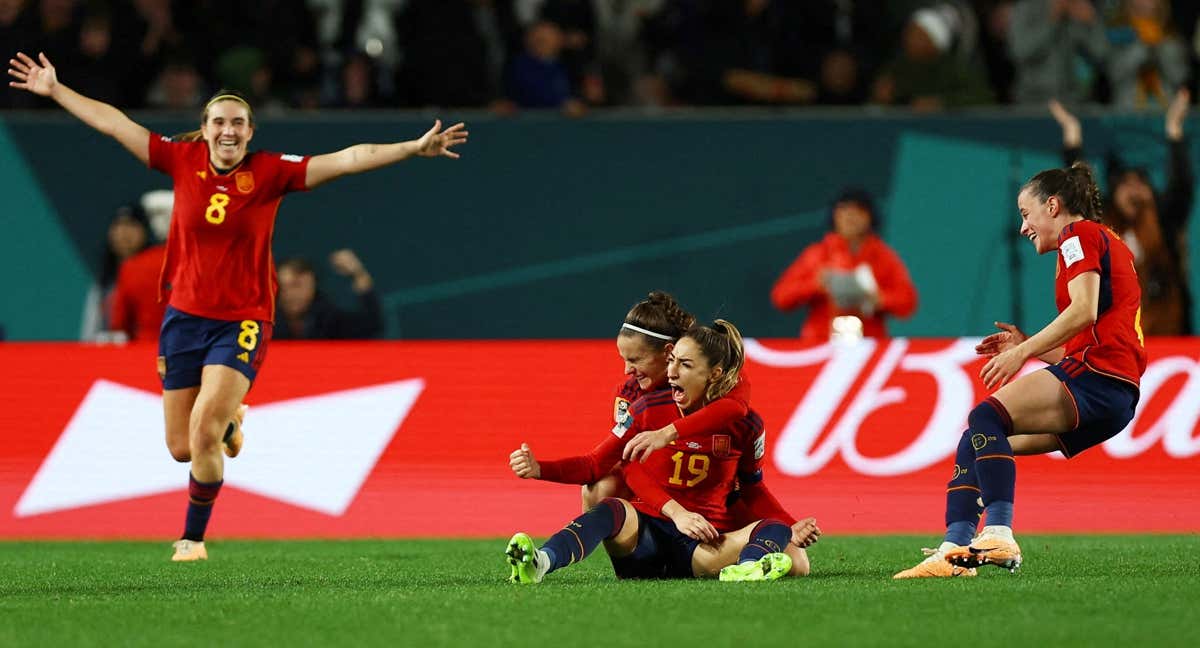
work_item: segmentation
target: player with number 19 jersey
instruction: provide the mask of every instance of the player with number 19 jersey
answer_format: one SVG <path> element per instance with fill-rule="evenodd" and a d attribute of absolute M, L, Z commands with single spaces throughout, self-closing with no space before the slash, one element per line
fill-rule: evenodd
<path fill-rule="evenodd" d="M 258 151 L 248 153 L 239 165 L 221 174 L 210 162 L 208 145 L 204 141 L 179 142 L 151 133 L 148 166 L 173 177 L 175 200 L 159 288 L 160 300 L 166 298 L 171 307 L 191 315 L 224 321 L 251 320 L 273 322 L 277 283 L 271 249 L 274 222 L 282 196 L 289 192 L 306 190 L 306 175 L 309 157 Z"/>

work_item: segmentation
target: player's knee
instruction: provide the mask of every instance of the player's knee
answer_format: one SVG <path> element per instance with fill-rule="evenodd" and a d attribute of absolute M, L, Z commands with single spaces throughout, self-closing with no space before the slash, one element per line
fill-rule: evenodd
<path fill-rule="evenodd" d="M 968 433 L 978 433 L 993 430 L 1001 430 L 1007 437 L 1012 431 L 1012 426 L 1007 410 L 996 398 L 988 398 L 975 406 L 968 415 Z"/>
<path fill-rule="evenodd" d="M 581 487 L 581 495 L 582 507 L 584 511 L 588 511 L 597 505 L 604 497 L 599 493 L 600 487 L 600 482 L 593 484 L 586 484 Z"/>
<path fill-rule="evenodd" d="M 184 440 L 169 440 L 167 443 L 168 450 L 174 460 L 182 463 L 191 461 L 191 450 L 188 442 L 185 438 Z"/>

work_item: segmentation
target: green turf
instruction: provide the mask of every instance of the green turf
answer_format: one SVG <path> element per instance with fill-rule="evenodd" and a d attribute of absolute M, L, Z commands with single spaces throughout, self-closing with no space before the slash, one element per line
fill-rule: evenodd
<path fill-rule="evenodd" d="M 1179 536 L 1023 536 L 1026 565 L 1018 576 L 990 567 L 975 579 L 892 582 L 891 574 L 920 560 L 919 547 L 935 539 L 904 537 L 827 537 L 812 550 L 814 575 L 770 583 L 721 583 L 714 581 L 616 582 L 602 551 L 581 564 L 553 574 L 540 586 L 510 586 L 503 558 L 504 541 L 211 541 L 209 562 L 170 564 L 168 543 L 0 543 L 0 646 L 207 646 L 211 645 L 550 646 L 785 646 L 898 645 L 1029 648 L 1046 645 L 1200 646 L 1200 535 Z"/>

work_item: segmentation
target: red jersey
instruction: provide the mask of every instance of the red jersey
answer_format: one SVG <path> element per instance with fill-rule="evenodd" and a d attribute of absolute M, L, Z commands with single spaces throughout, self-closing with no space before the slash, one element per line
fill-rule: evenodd
<path fill-rule="evenodd" d="M 694 437 L 689 440 L 678 439 L 665 448 L 652 453 L 645 463 L 632 463 L 625 466 L 627 482 L 635 493 L 632 504 L 638 511 L 662 518 L 660 497 L 642 497 L 643 486 L 650 480 L 669 497 L 690 511 L 702 515 L 720 532 L 733 529 L 734 520 L 726 505 L 726 499 L 734 489 L 739 469 L 749 472 L 759 472 L 765 451 L 765 436 L 761 418 L 753 411 L 712 435 Z M 634 433 L 661 428 L 679 418 L 680 413 L 669 389 L 649 394 L 631 405 L 627 432 Z"/>
<path fill-rule="evenodd" d="M 814 342 L 827 342 L 830 337 L 832 318 L 842 315 L 858 316 L 863 322 L 864 337 L 883 337 L 887 335 L 885 315 L 907 317 L 916 309 L 917 293 L 906 267 L 898 255 L 877 236 L 869 235 L 856 252 L 852 250 L 844 237 L 831 232 L 822 239 L 806 248 L 778 279 L 771 291 L 772 302 L 780 310 L 790 310 L 800 306 L 808 306 L 808 315 L 800 334 L 802 340 Z M 856 309 L 840 309 L 827 293 L 821 282 L 822 270 L 850 271 L 861 265 L 869 266 L 877 283 L 880 302 L 875 313 L 864 313 Z"/>
<path fill-rule="evenodd" d="M 1087 271 L 1100 274 L 1100 289 L 1097 322 L 1076 335 L 1065 344 L 1065 356 L 1075 358 L 1094 371 L 1138 385 L 1147 363 L 1140 323 L 1140 308 L 1141 294 L 1132 253 L 1118 235 L 1104 225 L 1090 221 L 1078 221 L 1065 227 L 1059 237 L 1055 292 L 1057 309 L 1061 313 L 1070 303 L 1068 285 L 1071 280 Z"/>
<path fill-rule="evenodd" d="M 240 165 L 222 175 L 211 166 L 206 142 L 174 142 L 165 137 L 151 133 L 149 149 L 149 166 L 173 177 L 175 199 L 165 258 L 159 284 L 160 296 L 168 291 L 170 305 L 191 315 L 220 320 L 273 320 L 277 283 L 271 249 L 273 227 L 280 200 L 285 193 L 304 190 L 309 157 L 263 152 L 248 153 Z"/>
<path fill-rule="evenodd" d="M 112 309 L 110 319 L 110 329 L 124 331 L 130 340 L 157 340 L 166 305 L 159 300 L 158 289 L 166 249 L 164 245 L 156 245 L 146 249 L 125 261 L 121 264 L 112 298 Z"/>

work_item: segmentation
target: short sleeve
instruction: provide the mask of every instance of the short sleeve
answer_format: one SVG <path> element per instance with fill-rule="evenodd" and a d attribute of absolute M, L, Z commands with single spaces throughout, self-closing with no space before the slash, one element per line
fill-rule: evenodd
<path fill-rule="evenodd" d="M 762 470 L 765 458 L 766 433 L 763 422 L 756 412 L 750 411 L 745 417 L 734 424 L 741 441 L 743 450 L 738 461 L 737 472 L 741 475 L 748 475 L 757 473 Z"/>
<path fill-rule="evenodd" d="M 278 158 L 278 181 L 282 192 L 308 191 L 306 180 L 307 168 L 311 157 L 307 156 L 288 154 L 276 154 Z"/>
<path fill-rule="evenodd" d="M 179 155 L 177 151 L 181 148 L 180 144 L 172 141 L 169 137 L 152 132 L 149 137 L 149 155 L 148 166 L 152 169 L 159 171 L 168 175 L 172 175 Z"/>
<path fill-rule="evenodd" d="M 1090 271 L 1101 272 L 1101 259 L 1108 249 L 1108 240 L 1101 227 L 1084 227 L 1072 226 L 1065 230 L 1060 237 L 1058 253 L 1060 262 L 1063 269 L 1059 276 L 1061 280 L 1068 283 L 1077 276 Z"/>

